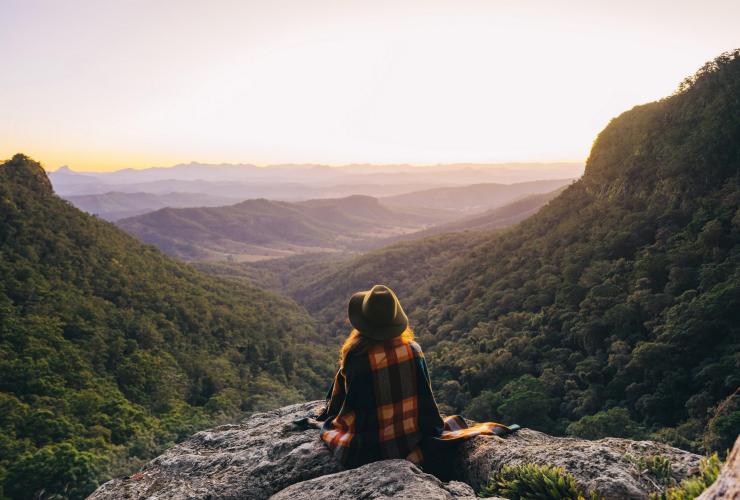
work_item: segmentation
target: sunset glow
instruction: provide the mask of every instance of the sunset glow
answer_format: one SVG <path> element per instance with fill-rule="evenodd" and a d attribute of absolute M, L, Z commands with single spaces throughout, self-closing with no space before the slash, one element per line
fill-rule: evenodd
<path fill-rule="evenodd" d="M 274 163 L 414 163 L 584 160 L 598 131 L 624 109 L 671 93 L 680 81 L 717 54 L 740 45 L 740 1 L 680 2 L 413 1 L 405 2 L 173 2 L 129 1 L 124 2 L 5 0 L 0 3 L 0 111 L 0 159 L 24 151 L 53 169 L 66 164 L 77 170 L 103 170 L 173 164 L 186 161 Z"/>

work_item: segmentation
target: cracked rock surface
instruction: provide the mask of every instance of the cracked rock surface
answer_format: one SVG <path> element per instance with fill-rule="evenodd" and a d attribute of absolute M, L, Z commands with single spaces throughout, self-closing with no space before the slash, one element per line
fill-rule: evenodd
<path fill-rule="evenodd" d="M 502 439 L 494 436 L 479 436 L 463 444 L 455 456 L 455 481 L 444 483 L 404 460 L 388 460 L 369 464 L 353 470 L 344 470 L 319 439 L 317 429 L 297 429 L 292 420 L 315 413 L 322 402 L 315 401 L 280 408 L 269 412 L 255 414 L 237 424 L 221 426 L 195 434 L 148 463 L 135 475 L 106 482 L 89 497 L 93 500 L 134 499 L 307 499 L 394 498 L 445 499 L 472 499 L 491 474 L 505 464 L 534 463 L 561 466 L 574 476 L 579 487 L 586 491 L 595 490 L 608 499 L 646 498 L 648 493 L 660 490 L 659 481 L 648 472 L 638 470 L 634 463 L 640 456 L 663 455 L 671 460 L 673 477 L 678 481 L 698 471 L 699 456 L 660 443 L 612 438 L 595 441 L 554 437 L 527 429 Z"/>

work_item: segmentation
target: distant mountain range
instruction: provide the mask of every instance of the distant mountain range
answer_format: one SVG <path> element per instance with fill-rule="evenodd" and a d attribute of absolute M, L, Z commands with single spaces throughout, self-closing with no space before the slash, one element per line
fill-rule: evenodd
<path fill-rule="evenodd" d="M 112 172 L 76 172 L 65 166 L 49 174 L 56 192 L 64 197 L 114 192 L 125 193 L 198 193 L 244 200 L 262 198 L 284 201 L 300 201 L 319 198 L 335 198 L 358 194 L 379 197 L 396 195 L 424 189 L 486 183 L 516 183 L 536 180 L 575 179 L 583 173 L 582 163 L 535 163 L 479 165 L 473 164 L 438 165 L 423 168 L 405 165 L 354 165 L 339 167 L 316 165 L 281 165 L 262 167 L 251 165 L 213 165 L 193 163 L 164 168 L 129 169 Z"/>
<path fill-rule="evenodd" d="M 103 194 L 95 194 L 66 196 L 66 199 L 76 207 L 84 211 L 110 221 L 114 221 L 124 218 L 131 217 L 167 207 L 177 208 L 188 207 L 195 207 L 222 206 L 237 203 L 240 199 L 197 193 L 163 193 L 165 194 L 108 192 Z"/>

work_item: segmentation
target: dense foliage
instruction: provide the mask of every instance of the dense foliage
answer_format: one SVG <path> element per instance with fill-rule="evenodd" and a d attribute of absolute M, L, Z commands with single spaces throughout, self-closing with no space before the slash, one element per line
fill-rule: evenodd
<path fill-rule="evenodd" d="M 463 412 L 473 419 L 515 422 L 548 432 L 596 438 L 608 435 L 655 438 L 689 450 L 726 452 L 740 431 L 740 208 L 740 60 L 736 51 L 712 61 L 668 99 L 636 107 L 613 120 L 595 141 L 584 176 L 532 217 L 510 230 L 490 235 L 472 233 L 447 235 L 386 248 L 329 268 L 322 263 L 313 277 L 301 266 L 295 280 L 283 280 L 283 287 L 337 336 L 347 334 L 344 306 L 350 293 L 381 281 L 396 289 L 427 353 L 437 396 L 447 411 Z"/>
<path fill-rule="evenodd" d="M 297 304 L 244 283 L 219 281 L 169 259 L 152 247 L 145 247 L 110 224 L 86 215 L 55 196 L 40 165 L 18 154 L 0 167 L 0 498 L 82 498 L 105 478 L 126 473 L 174 442 L 197 430 L 250 412 L 321 396 L 330 377 L 331 358 L 322 351 L 311 319 Z"/>

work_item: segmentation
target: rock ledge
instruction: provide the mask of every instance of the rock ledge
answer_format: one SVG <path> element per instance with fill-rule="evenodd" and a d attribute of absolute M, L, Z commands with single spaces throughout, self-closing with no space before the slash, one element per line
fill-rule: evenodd
<path fill-rule="evenodd" d="M 238 424 L 221 426 L 197 433 L 145 465 L 141 471 L 129 477 L 113 480 L 103 485 L 88 498 L 93 500 L 144 499 L 294 499 L 391 498 L 472 499 L 491 473 L 507 463 L 534 463 L 561 466 L 574 476 L 581 489 L 597 491 L 606 498 L 643 498 L 660 488 L 657 479 L 636 469 L 633 460 L 642 456 L 665 455 L 672 461 L 672 475 L 677 482 L 698 471 L 700 456 L 655 442 L 612 438 L 595 441 L 555 437 L 526 429 L 504 439 L 491 436 L 480 436 L 462 444 L 456 457 L 456 481 L 444 483 L 404 460 L 388 460 L 345 471 L 319 439 L 317 429 L 299 430 L 292 425 L 292 420 L 315 412 L 321 402 L 315 401 L 255 414 Z"/>

